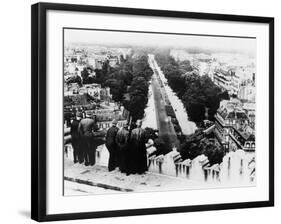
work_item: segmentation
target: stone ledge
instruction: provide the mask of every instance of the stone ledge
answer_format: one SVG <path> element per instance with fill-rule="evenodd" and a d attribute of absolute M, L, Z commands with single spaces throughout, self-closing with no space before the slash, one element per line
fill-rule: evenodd
<path fill-rule="evenodd" d="M 132 192 L 133 190 L 134 189 L 123 188 L 119 187 L 106 184 L 101 183 L 97 183 L 87 180 L 85 180 L 77 178 L 68 177 L 64 177 L 64 180 L 75 182 L 81 184 L 85 184 L 91 186 L 100 187 L 106 189 L 118 191 L 125 192 Z"/>

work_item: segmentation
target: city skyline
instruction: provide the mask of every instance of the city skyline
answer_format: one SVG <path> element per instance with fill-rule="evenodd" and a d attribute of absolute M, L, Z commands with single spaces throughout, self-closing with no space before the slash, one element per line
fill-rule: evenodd
<path fill-rule="evenodd" d="M 159 48 L 178 48 L 187 49 L 210 52 L 214 53 L 219 52 L 225 52 L 240 53 L 255 56 L 256 54 L 256 39 L 252 37 L 235 37 L 213 36 L 207 36 L 191 34 L 166 34 L 137 32 L 93 30 L 76 29 L 72 29 L 64 29 L 64 37 L 65 45 L 77 44 L 86 45 L 97 45 L 108 46 L 108 45 L 121 47 L 140 46 Z"/>

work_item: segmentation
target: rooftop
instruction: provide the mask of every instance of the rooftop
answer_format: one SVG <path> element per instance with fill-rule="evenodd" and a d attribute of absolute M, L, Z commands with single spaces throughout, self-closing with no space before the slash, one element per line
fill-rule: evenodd
<path fill-rule="evenodd" d="M 237 120 L 241 119 L 246 120 L 248 119 L 248 117 L 244 110 L 243 111 L 242 105 L 240 101 L 236 99 L 232 99 L 230 100 L 223 100 L 220 104 L 220 108 L 219 106 L 218 112 L 224 120 L 225 119 L 229 119 L 233 120 L 233 119 Z"/>

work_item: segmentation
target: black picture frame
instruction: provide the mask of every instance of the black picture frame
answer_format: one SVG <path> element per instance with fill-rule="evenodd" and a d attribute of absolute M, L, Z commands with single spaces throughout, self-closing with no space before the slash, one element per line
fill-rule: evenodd
<path fill-rule="evenodd" d="M 80 5 L 67 4 L 45 3 L 32 4 L 31 17 L 31 42 L 31 74 L 31 88 L 32 103 L 31 107 L 32 135 L 32 151 L 31 162 L 32 160 L 31 173 L 32 178 L 31 187 L 31 193 L 32 197 L 31 204 L 31 218 L 38 221 L 47 221 L 109 217 L 153 214 L 185 212 L 215 210 L 262 207 L 274 206 L 274 18 L 268 17 L 261 17 L 204 13 L 200 13 L 177 11 L 169 11 L 145 9 L 127 8 Z M 46 97 L 46 35 L 46 14 L 48 10 L 58 10 L 78 12 L 108 13 L 115 14 L 166 17 L 201 19 L 223 21 L 246 22 L 269 24 L 269 109 L 269 170 L 269 200 L 265 201 L 204 205 L 188 206 L 166 207 L 139 209 L 94 212 L 46 215 L 46 133 L 47 123 L 46 118 L 47 114 Z"/>

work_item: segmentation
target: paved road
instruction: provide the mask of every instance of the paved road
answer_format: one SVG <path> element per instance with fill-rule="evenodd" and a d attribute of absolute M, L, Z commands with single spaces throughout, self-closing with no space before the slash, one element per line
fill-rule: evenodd
<path fill-rule="evenodd" d="M 158 76 L 158 72 L 155 68 L 154 66 L 155 60 L 154 63 L 150 59 L 150 65 L 154 73 L 152 76 L 152 87 L 154 99 L 156 116 L 158 129 L 159 131 L 159 137 L 163 139 L 163 140 L 166 144 L 168 148 L 168 149 L 172 150 L 173 147 L 179 147 L 179 143 L 172 123 L 167 115 L 165 107 L 165 90 L 161 85 L 160 80 Z"/>
<path fill-rule="evenodd" d="M 197 128 L 195 123 L 189 120 L 186 110 L 182 102 L 169 86 L 168 84 L 164 85 L 164 89 L 173 108 L 180 126 L 183 133 L 183 134 L 188 135 L 193 134 L 196 130 Z M 154 55 L 150 54 L 149 56 L 150 60 L 154 63 L 155 70 L 158 71 L 159 76 L 160 80 L 164 83 L 167 83 L 168 81 L 161 70 L 159 66 L 154 58 Z"/>

